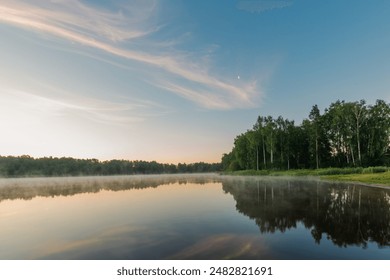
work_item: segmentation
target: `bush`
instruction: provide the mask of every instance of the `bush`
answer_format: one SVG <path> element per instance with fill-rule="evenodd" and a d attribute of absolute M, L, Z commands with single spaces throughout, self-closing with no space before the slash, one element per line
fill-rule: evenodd
<path fill-rule="evenodd" d="M 320 170 L 316 173 L 321 176 L 326 175 L 334 175 L 353 174 L 360 174 L 363 172 L 363 168 L 359 167 L 355 167 L 357 168 L 331 168 Z"/>
<path fill-rule="evenodd" d="M 363 170 L 364 175 L 365 174 L 380 173 L 386 172 L 390 169 L 388 167 L 382 166 L 378 166 L 374 167 L 368 167 Z"/>

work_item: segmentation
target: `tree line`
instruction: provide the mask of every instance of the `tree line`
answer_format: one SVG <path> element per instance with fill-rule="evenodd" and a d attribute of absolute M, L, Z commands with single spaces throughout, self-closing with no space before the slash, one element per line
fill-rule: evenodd
<path fill-rule="evenodd" d="M 221 167 L 220 163 L 210 163 L 200 162 L 187 164 L 185 163 L 173 164 L 159 163 L 155 161 L 140 161 L 118 160 L 100 161 L 96 159 L 77 159 L 69 157 L 61 157 L 63 158 L 52 157 L 34 158 L 27 155 L 17 157 L 13 156 L 0 156 L 0 176 L 5 177 L 40 176 L 70 176 L 93 175 L 122 175 L 145 174 L 163 174 L 186 173 L 192 173 L 215 172 L 220 171 Z"/>
<path fill-rule="evenodd" d="M 277 118 L 270 116 L 259 116 L 253 127 L 235 138 L 232 151 L 222 156 L 222 170 L 247 170 L 278 169 L 282 170 L 306 168 L 314 169 L 332 167 L 361 167 L 389 165 L 390 161 L 390 104 L 378 99 L 374 105 L 368 105 L 365 100 L 347 102 L 339 100 L 333 103 L 321 113 L 317 105 L 313 106 L 306 119 L 299 125 L 281 116 Z"/>

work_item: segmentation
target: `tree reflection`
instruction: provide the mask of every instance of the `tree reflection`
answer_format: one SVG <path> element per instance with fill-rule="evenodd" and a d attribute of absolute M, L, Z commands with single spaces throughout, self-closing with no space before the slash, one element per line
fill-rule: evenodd
<path fill-rule="evenodd" d="M 236 201 L 236 209 L 256 222 L 261 233 L 272 233 L 276 231 L 282 232 L 297 227 L 297 223 L 301 223 L 310 230 L 315 242 L 319 244 L 324 236 L 340 247 L 356 245 L 366 248 L 369 241 L 374 241 L 379 247 L 390 246 L 390 190 L 350 184 L 340 184 L 303 180 L 269 180 L 265 179 L 253 180 L 228 179 L 223 181 L 223 190 L 233 196 Z"/>
<path fill-rule="evenodd" d="M 67 196 L 71 196 L 83 193 L 97 193 L 104 190 L 117 191 L 136 189 L 156 188 L 161 185 L 177 184 L 184 185 L 188 183 L 193 183 L 203 185 L 207 183 L 220 181 L 217 175 L 204 175 L 200 176 L 188 174 L 186 175 L 149 175 L 117 176 L 85 177 L 69 177 L 47 178 L 28 178 L 6 179 L 0 179 L 0 203 L 4 200 L 12 200 L 17 199 L 30 200 L 37 196 L 44 197 Z"/>

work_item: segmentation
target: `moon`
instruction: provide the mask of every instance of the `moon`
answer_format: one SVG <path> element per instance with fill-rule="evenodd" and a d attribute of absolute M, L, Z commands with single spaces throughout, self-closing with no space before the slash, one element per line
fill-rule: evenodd
<path fill-rule="evenodd" d="M 238 74 L 237 79 L 240 79 L 240 76 Z"/>

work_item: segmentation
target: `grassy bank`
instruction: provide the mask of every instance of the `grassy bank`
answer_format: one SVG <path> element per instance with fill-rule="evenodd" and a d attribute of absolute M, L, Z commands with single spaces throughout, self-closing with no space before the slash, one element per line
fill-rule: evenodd
<path fill-rule="evenodd" d="M 323 176 L 321 176 L 322 179 L 336 181 L 341 181 L 360 182 L 370 184 L 376 184 L 390 186 L 390 172 L 388 171 L 383 173 L 360 174 L 333 175 Z"/>
<path fill-rule="evenodd" d="M 377 184 L 390 186 L 390 168 L 386 167 L 373 167 L 363 168 L 360 167 L 356 168 L 330 168 L 313 170 L 309 169 L 301 169 L 281 171 L 277 170 L 245 170 L 230 172 L 225 172 L 224 174 L 234 175 L 249 176 L 315 176 L 325 180 L 340 181 L 360 182 L 370 184 Z"/>

